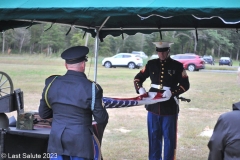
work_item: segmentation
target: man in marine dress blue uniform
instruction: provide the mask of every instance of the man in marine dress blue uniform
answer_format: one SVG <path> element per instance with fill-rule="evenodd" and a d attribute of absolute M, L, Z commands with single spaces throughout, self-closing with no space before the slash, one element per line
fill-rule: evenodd
<path fill-rule="evenodd" d="M 169 54 L 170 52 L 170 45 L 173 43 L 165 42 L 152 42 L 156 45 L 156 49 L 159 58 L 151 60 L 149 60 L 145 67 L 135 76 L 134 81 L 134 85 L 137 93 L 141 94 L 147 94 L 143 86 L 143 83 L 149 76 L 151 81 L 151 87 L 149 92 L 161 92 L 163 97 L 167 98 L 168 100 L 161 102 L 145 106 L 148 112 L 147 119 L 148 128 L 149 148 L 149 160 L 162 160 L 164 156 L 164 160 L 172 160 L 176 159 L 176 153 L 177 131 L 177 121 L 179 110 L 178 101 L 177 96 L 185 92 L 189 89 L 190 84 L 189 83 L 188 77 L 181 63 L 170 58 Z M 163 142 L 164 144 L 164 153 L 162 157 L 162 152 Z"/>
<path fill-rule="evenodd" d="M 51 131 L 50 133 L 48 145 L 48 152 L 57 154 L 59 160 L 92 160 L 94 157 L 93 132 L 92 123 L 92 115 L 96 122 L 104 126 L 105 129 L 108 119 L 108 113 L 102 103 L 103 91 L 100 85 L 87 79 L 87 78 L 84 72 L 87 59 L 87 55 L 90 49 L 84 46 L 75 46 L 77 47 L 72 47 L 64 51 L 60 56 L 65 60 L 65 64 L 67 71 L 65 75 L 61 76 L 51 76 L 45 80 L 45 87 L 43 90 L 42 97 L 40 101 L 39 112 L 40 117 L 44 119 L 53 118 Z M 95 93 L 91 91 L 95 88 Z"/>

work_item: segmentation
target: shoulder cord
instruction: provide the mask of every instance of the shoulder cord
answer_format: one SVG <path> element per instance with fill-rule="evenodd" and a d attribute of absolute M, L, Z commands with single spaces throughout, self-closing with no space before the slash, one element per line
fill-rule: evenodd
<path fill-rule="evenodd" d="M 92 99 L 91 110 L 93 111 L 94 110 L 95 100 L 95 85 L 96 84 L 92 83 Z"/>
<path fill-rule="evenodd" d="M 50 87 L 53 82 L 57 77 L 57 75 L 51 82 L 51 84 L 50 82 L 47 88 L 46 87 L 45 96 L 45 101 L 48 107 L 51 109 L 51 107 L 48 101 L 47 96 L 48 91 Z"/>

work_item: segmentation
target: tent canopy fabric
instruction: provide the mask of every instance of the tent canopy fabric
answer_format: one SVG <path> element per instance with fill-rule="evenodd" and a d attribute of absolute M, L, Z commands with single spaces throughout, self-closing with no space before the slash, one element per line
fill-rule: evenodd
<path fill-rule="evenodd" d="M 1 20 L 0 23 L 0 32 L 5 31 L 9 29 L 12 29 L 20 27 L 25 27 L 27 28 L 33 26 L 31 25 L 39 24 L 39 23 L 22 21 L 10 20 Z"/>
<path fill-rule="evenodd" d="M 131 35 L 135 34 L 139 32 L 148 34 L 154 32 L 167 30 L 190 29 L 228 28 L 238 29 L 240 26 L 240 0 L 210 0 L 206 1 L 200 0 L 170 0 L 166 1 L 160 0 L 124 0 L 118 1 L 106 0 L 102 1 L 98 0 L 90 0 L 86 1 L 80 0 L 43 0 L 39 1 L 33 0 L 16 0 L 18 1 L 0 0 L 0 21 L 17 20 L 25 20 L 31 22 L 48 22 L 64 24 L 80 28 L 92 34 L 93 37 L 97 36 L 95 30 L 99 30 L 99 38 L 102 39 L 108 35 L 118 36 L 124 33 Z"/>

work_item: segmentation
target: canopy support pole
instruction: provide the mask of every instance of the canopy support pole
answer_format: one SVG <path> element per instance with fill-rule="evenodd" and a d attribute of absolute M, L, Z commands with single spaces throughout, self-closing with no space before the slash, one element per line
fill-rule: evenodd
<path fill-rule="evenodd" d="M 96 83 L 97 79 L 97 67 L 98 57 L 98 53 L 99 39 L 99 30 L 96 30 L 95 43 L 95 48 L 94 46 L 95 51 L 94 49 L 95 56 L 94 71 L 94 80 Z"/>
<path fill-rule="evenodd" d="M 99 43 L 99 33 L 102 28 L 106 22 L 107 22 L 110 17 L 109 15 L 98 29 L 95 29 L 96 34 L 95 39 L 95 45 L 94 50 L 95 48 L 94 52 L 95 54 L 95 58 L 94 71 L 94 81 L 97 82 L 97 71 L 98 57 Z"/>

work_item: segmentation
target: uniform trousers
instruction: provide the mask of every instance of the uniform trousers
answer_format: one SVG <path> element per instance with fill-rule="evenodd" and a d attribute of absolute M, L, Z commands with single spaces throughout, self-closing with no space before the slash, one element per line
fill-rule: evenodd
<path fill-rule="evenodd" d="M 176 152 L 175 152 L 177 140 L 177 121 L 178 115 L 158 115 L 151 112 L 148 112 L 147 120 L 148 128 L 149 149 L 149 160 L 173 160 Z M 163 157 L 162 156 L 162 148 L 164 152 Z M 163 148 L 162 147 L 164 143 L 164 148 Z"/>

